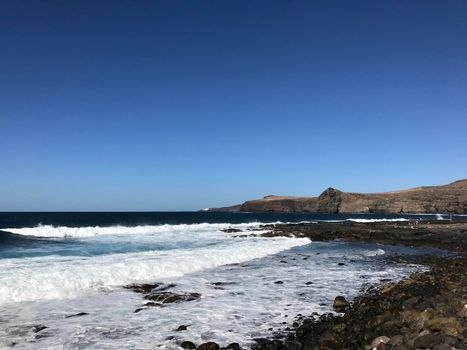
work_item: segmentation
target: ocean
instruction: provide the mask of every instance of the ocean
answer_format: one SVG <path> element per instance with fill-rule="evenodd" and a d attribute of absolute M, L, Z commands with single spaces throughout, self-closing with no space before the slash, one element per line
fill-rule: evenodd
<path fill-rule="evenodd" d="M 259 237 L 265 223 L 290 222 L 408 220 L 444 219 L 439 215 L 336 215 L 259 213 L 169 212 L 145 212 L 83 213 L 0 213 L 0 349 L 180 349 L 180 343 L 187 340 L 197 344 L 206 341 L 215 341 L 224 346 L 235 341 L 247 347 L 257 339 L 279 333 L 292 324 L 297 314 L 332 312 L 332 302 L 338 294 L 351 299 L 368 286 L 390 280 L 399 280 L 424 267 L 393 262 L 388 258 L 396 254 L 424 254 L 426 249 L 411 249 L 384 245 L 337 242 L 312 242 L 308 239 L 288 237 Z M 194 300 L 147 308 L 143 296 L 125 287 L 133 283 L 157 283 L 168 291 L 179 294 L 196 293 L 201 296 Z M 182 331 L 175 331 L 181 325 L 188 326 Z"/>

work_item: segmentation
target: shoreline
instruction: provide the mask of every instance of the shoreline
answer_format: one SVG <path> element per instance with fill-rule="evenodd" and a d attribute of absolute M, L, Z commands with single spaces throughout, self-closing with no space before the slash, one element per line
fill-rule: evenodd
<path fill-rule="evenodd" d="M 272 230 L 262 236 L 284 236 L 307 237 L 315 241 L 342 240 L 352 242 L 376 243 L 417 247 L 433 247 L 447 250 L 455 254 L 443 257 L 431 255 L 413 258 L 404 255 L 397 259 L 406 263 L 418 263 L 431 268 L 426 272 L 417 272 L 397 283 L 389 283 L 377 288 L 371 288 L 348 304 L 344 300 L 344 311 L 342 315 L 329 314 L 308 316 L 295 323 L 293 328 L 286 333 L 282 339 L 269 340 L 263 339 L 251 348 L 255 350 L 348 349 L 366 349 L 389 350 L 423 349 L 450 350 L 467 348 L 467 222 L 426 222 L 333 223 L 267 225 Z"/>

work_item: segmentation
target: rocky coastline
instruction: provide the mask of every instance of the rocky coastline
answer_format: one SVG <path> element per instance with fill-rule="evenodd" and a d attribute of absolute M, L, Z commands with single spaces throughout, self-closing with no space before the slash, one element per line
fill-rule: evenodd
<path fill-rule="evenodd" d="M 363 193 L 345 192 L 335 188 L 329 187 L 318 196 L 308 196 L 304 197 L 268 195 L 261 199 L 249 200 L 242 204 L 227 207 L 206 209 L 207 211 L 222 212 L 284 212 L 336 214 L 341 213 L 386 213 L 396 214 L 405 213 L 429 213 L 434 214 L 438 213 L 451 214 L 467 214 L 467 179 L 440 186 L 423 186 L 404 190 L 378 193 Z"/>
<path fill-rule="evenodd" d="M 394 258 L 398 263 L 419 264 L 429 268 L 426 272 L 417 272 L 397 283 L 393 282 L 371 287 L 353 300 L 347 301 L 343 296 L 337 296 L 332 306 L 337 313 L 297 315 L 292 325 L 272 334 L 269 339 L 256 339 L 250 350 L 336 350 L 340 349 L 391 350 L 425 349 L 442 350 L 467 350 L 467 222 L 433 221 L 394 221 L 361 223 L 360 222 L 333 222 L 263 225 L 260 236 L 290 236 L 308 238 L 312 241 L 328 241 L 337 240 L 353 242 L 376 243 L 418 247 L 442 248 L 446 254 L 423 256 L 398 256 Z M 138 313 L 150 307 L 162 307 L 166 304 L 187 302 L 199 299 L 202 295 L 195 293 L 182 293 L 172 290 L 173 284 L 154 283 L 150 284 L 133 284 L 124 287 L 144 296 L 144 305 L 133 312 Z M 188 339 L 179 344 L 182 349 L 213 350 L 242 350 L 236 342 L 223 347 L 214 342 L 195 344 Z M 189 325 L 180 325 L 174 332 L 185 331 Z M 213 287 L 223 288 L 214 283 Z M 259 235 L 252 230 L 251 235 Z M 168 335 L 168 340 L 175 337 Z"/>
<path fill-rule="evenodd" d="M 397 257 L 399 262 L 420 264 L 429 267 L 429 271 L 413 273 L 409 278 L 396 283 L 389 283 L 382 286 L 370 288 L 351 302 L 342 297 L 336 297 L 333 307 L 337 313 L 304 315 L 297 315 L 292 327 L 284 329 L 282 333 L 273 335 L 268 339 L 256 339 L 256 344 L 252 346 L 252 350 L 333 350 L 342 349 L 355 350 L 359 349 L 394 350 L 421 349 L 446 350 L 467 349 L 467 222 L 426 221 L 428 222 L 399 222 L 295 224 L 266 225 L 262 228 L 270 230 L 264 236 L 286 236 L 307 237 L 315 241 L 342 240 L 356 242 L 365 242 L 401 245 L 412 247 L 417 246 L 434 247 L 448 250 L 451 253 L 445 256 Z M 212 341 L 197 345 L 185 340 L 180 346 L 185 349 L 212 350 L 226 349 L 235 350 L 242 349 L 239 345 L 234 343 L 222 348 Z"/>
<path fill-rule="evenodd" d="M 422 264 L 431 268 L 426 272 L 413 274 L 410 278 L 395 284 L 391 283 L 377 289 L 372 288 L 362 295 L 349 302 L 337 298 L 334 306 L 342 315 L 329 314 L 307 317 L 294 324 L 294 328 L 288 331 L 282 339 L 263 340 L 253 347 L 254 350 L 349 349 L 369 349 L 386 350 L 425 349 L 444 350 L 467 349 L 467 222 L 408 222 L 386 223 L 352 223 L 275 225 L 267 235 L 295 235 L 299 237 L 308 237 L 314 241 L 340 240 L 441 248 L 450 250 L 454 254 L 446 256 L 425 256 L 416 258 L 398 257 L 402 262 Z"/>

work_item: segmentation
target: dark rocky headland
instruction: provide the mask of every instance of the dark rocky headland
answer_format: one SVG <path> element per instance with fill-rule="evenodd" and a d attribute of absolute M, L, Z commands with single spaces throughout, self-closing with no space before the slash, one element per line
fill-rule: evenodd
<path fill-rule="evenodd" d="M 244 212 L 301 212 L 335 214 L 340 213 L 436 213 L 467 214 L 467 178 L 442 186 L 424 186 L 400 191 L 376 193 L 355 193 L 345 192 L 332 188 L 328 188 L 317 197 L 269 196 L 256 200 L 249 200 L 242 204 L 228 207 L 207 209 L 211 211 Z"/>

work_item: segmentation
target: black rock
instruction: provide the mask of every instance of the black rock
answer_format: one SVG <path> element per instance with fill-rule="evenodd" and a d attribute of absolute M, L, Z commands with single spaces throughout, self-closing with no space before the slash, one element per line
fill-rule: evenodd
<path fill-rule="evenodd" d="M 133 284 L 125 286 L 123 287 L 126 289 L 130 289 L 137 293 L 149 293 L 154 289 L 164 284 L 162 283 L 155 283 L 153 284 Z"/>
<path fill-rule="evenodd" d="M 178 331 L 183 331 L 187 330 L 187 327 L 189 327 L 185 325 L 181 325 L 175 330 Z"/>
<path fill-rule="evenodd" d="M 220 231 L 227 233 L 233 233 L 242 232 L 242 230 L 241 229 L 231 228 L 226 228 L 228 229 L 223 229 Z"/>
<path fill-rule="evenodd" d="M 189 341 L 185 341 L 181 343 L 181 347 L 184 349 L 191 350 L 196 349 L 196 348 L 195 344 Z"/>
<path fill-rule="evenodd" d="M 65 318 L 69 318 L 78 317 L 82 316 L 89 315 L 89 314 L 85 312 L 81 312 L 79 313 L 65 316 Z"/>
<path fill-rule="evenodd" d="M 34 325 L 32 331 L 35 333 L 37 333 L 43 330 L 48 328 L 47 326 L 43 325 Z"/>
<path fill-rule="evenodd" d="M 176 286 L 176 284 L 152 283 L 154 284 L 131 284 L 123 287 L 123 288 L 132 290 L 133 291 L 137 293 L 148 294 L 156 290 L 160 292 L 172 288 Z"/>
<path fill-rule="evenodd" d="M 159 306 L 163 304 L 177 303 L 191 301 L 199 299 L 202 295 L 198 293 L 191 293 L 179 294 L 171 292 L 158 292 L 156 293 L 152 293 L 145 296 L 144 298 L 151 301 L 151 303 L 147 303 L 146 306 Z"/>
<path fill-rule="evenodd" d="M 283 348 L 284 348 L 288 350 L 300 350 L 302 346 L 301 343 L 295 340 L 290 340 L 292 341 L 287 341 L 283 344 Z"/>
<path fill-rule="evenodd" d="M 222 349 L 224 350 L 242 350 L 242 349 L 238 343 L 232 343 L 227 346 Z"/>
<path fill-rule="evenodd" d="M 277 284 L 283 284 L 284 282 L 280 280 L 279 280 L 273 283 Z"/>

